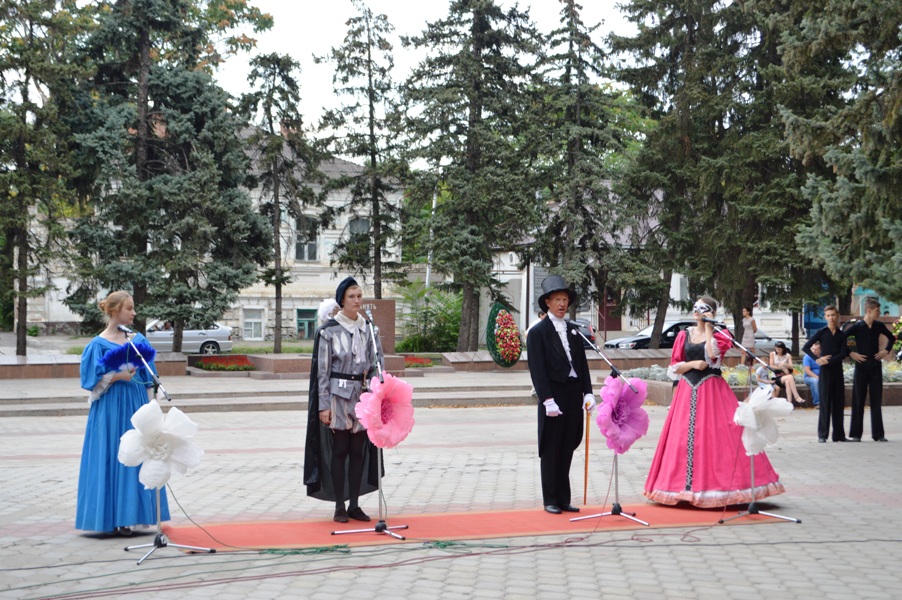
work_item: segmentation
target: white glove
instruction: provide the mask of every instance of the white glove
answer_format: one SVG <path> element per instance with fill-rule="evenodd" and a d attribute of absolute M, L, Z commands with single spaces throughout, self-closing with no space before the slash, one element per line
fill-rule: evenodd
<path fill-rule="evenodd" d="M 595 408 L 597 404 L 595 398 L 593 394 L 584 394 L 584 408 L 586 411 L 591 413 Z"/>
<path fill-rule="evenodd" d="M 543 402 L 546 412 L 546 416 L 552 417 L 561 416 L 562 412 L 559 407 L 553 399 L 548 399 Z"/>

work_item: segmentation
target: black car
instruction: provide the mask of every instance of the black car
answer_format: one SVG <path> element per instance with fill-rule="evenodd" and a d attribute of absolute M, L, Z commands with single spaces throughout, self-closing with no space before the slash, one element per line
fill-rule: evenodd
<path fill-rule="evenodd" d="M 653 325 L 650 325 L 631 336 L 608 340 L 604 345 L 605 349 L 648 349 L 652 333 Z M 666 321 L 663 326 L 660 344 L 660 348 L 672 348 L 678 334 L 682 331 L 696 324 L 695 320 L 682 320 L 678 321 Z"/>

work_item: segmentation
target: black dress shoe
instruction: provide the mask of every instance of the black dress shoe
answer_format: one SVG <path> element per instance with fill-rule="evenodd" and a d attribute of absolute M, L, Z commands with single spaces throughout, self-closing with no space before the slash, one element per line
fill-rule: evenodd
<path fill-rule="evenodd" d="M 821 443 L 826 443 L 826 438 L 818 438 L 818 442 Z"/>
<path fill-rule="evenodd" d="M 881 442 L 888 442 L 888 439 L 884 437 L 882 437 L 874 440 L 874 441 Z"/>
<path fill-rule="evenodd" d="M 348 514 L 344 507 L 336 508 L 333 519 L 335 522 L 342 523 L 347 523 L 349 519 Z"/>
<path fill-rule="evenodd" d="M 349 518 L 359 521 L 368 522 L 372 519 L 358 506 L 348 509 L 347 514 Z"/>
<path fill-rule="evenodd" d="M 579 508 L 569 504 L 567 505 L 563 505 L 559 508 L 563 511 L 568 512 L 579 512 L 580 510 Z"/>
<path fill-rule="evenodd" d="M 561 514 L 561 509 L 554 505 L 545 505 L 544 508 L 545 511 L 552 514 Z"/>
<path fill-rule="evenodd" d="M 843 439 L 835 439 L 832 441 L 837 442 L 846 442 L 850 441 L 846 438 L 841 438 Z"/>
<path fill-rule="evenodd" d="M 859 442 L 862 440 L 860 439 L 861 438 L 851 437 L 846 440 L 846 441 L 851 442 Z"/>

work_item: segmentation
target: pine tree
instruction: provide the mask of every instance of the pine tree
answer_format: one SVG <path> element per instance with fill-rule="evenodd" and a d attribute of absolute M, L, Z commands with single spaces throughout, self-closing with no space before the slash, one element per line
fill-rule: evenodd
<path fill-rule="evenodd" d="M 74 60 L 72 49 L 80 34 L 88 27 L 76 2 L 53 0 L 4 1 L 0 2 L 0 132 L 0 236 L 3 245 L 0 254 L 0 303 L 7 315 L 15 304 L 16 354 L 26 355 L 26 323 L 28 319 L 28 298 L 44 294 L 49 287 L 35 283 L 51 269 L 60 267 L 55 261 L 61 254 L 61 242 L 64 237 L 64 223 L 74 201 L 74 191 L 70 185 L 76 166 L 70 143 L 71 133 L 59 115 L 61 103 L 66 103 L 71 80 L 82 76 L 85 70 Z"/>
<path fill-rule="evenodd" d="M 305 207 L 322 206 L 325 177 L 319 170 L 319 165 L 326 157 L 316 142 L 307 139 L 302 117 L 299 111 L 300 89 L 296 75 L 300 65 L 291 57 L 275 54 L 256 56 L 251 62 L 252 70 L 248 77 L 249 87 L 255 91 L 242 95 L 239 111 L 254 124 L 247 137 L 260 194 L 259 209 L 270 221 L 273 245 L 271 250 L 272 268 L 265 271 L 264 280 L 275 288 L 275 312 L 274 353 L 281 353 L 282 331 L 282 286 L 290 281 L 290 273 L 284 270 L 282 263 L 283 214 L 297 222 L 302 219 Z"/>
<path fill-rule="evenodd" d="M 248 164 L 238 134 L 242 124 L 231 115 L 227 96 L 201 67 L 210 47 L 208 35 L 216 28 L 203 20 L 202 6 L 179 0 L 154 0 L 104 5 L 97 30 L 90 37 L 85 51 L 97 67 L 97 75 L 86 92 L 93 100 L 79 120 L 79 140 L 94 185 L 73 236 L 79 250 L 75 267 L 79 277 L 68 302 L 76 310 L 90 314 L 92 299 L 103 289 L 130 288 L 141 313 L 174 322 L 174 351 L 179 350 L 183 328 L 205 326 L 221 316 L 237 296 L 239 290 L 257 280 L 257 265 L 266 263 L 269 238 L 265 220 L 254 211 L 243 187 Z"/>
<path fill-rule="evenodd" d="M 317 62 L 331 61 L 335 66 L 333 81 L 336 94 L 348 100 L 341 108 L 327 112 L 323 119 L 322 128 L 342 133 L 336 140 L 334 153 L 359 160 L 366 166 L 359 175 L 345 177 L 335 184 L 350 187 L 349 201 L 339 212 L 361 213 L 368 216 L 370 231 L 348 231 L 335 247 L 335 262 L 343 269 L 358 273 L 372 271 L 374 298 L 382 299 L 382 281 L 395 270 L 394 278 L 400 266 L 396 261 L 384 265 L 384 256 L 389 245 L 397 241 L 400 235 L 400 206 L 388 201 L 388 195 L 395 191 L 406 170 L 404 163 L 399 159 L 396 95 L 397 89 L 390 75 L 394 65 L 391 42 L 387 38 L 394 30 L 384 14 L 374 14 L 361 0 L 353 0 L 358 14 L 347 21 L 348 30 L 343 45 L 332 49 L 328 57 L 317 58 Z"/>
<path fill-rule="evenodd" d="M 457 351 L 474 351 L 478 348 L 480 289 L 491 285 L 493 252 L 514 247 L 537 225 L 536 183 L 531 176 L 535 150 L 526 142 L 537 124 L 528 118 L 526 89 L 530 81 L 530 63 L 538 50 L 535 41 L 538 37 L 524 13 L 515 7 L 505 12 L 492 0 L 458 0 L 451 2 L 447 18 L 429 24 L 421 36 L 401 39 L 407 45 L 428 49 L 429 55 L 412 71 L 404 90 L 408 113 L 403 127 L 411 136 L 412 158 L 426 161 L 441 183 L 432 188 L 414 187 L 415 191 L 429 191 L 414 200 L 427 204 L 438 188 L 447 194 L 429 222 L 435 234 L 431 246 L 436 270 L 451 274 L 464 295 Z"/>

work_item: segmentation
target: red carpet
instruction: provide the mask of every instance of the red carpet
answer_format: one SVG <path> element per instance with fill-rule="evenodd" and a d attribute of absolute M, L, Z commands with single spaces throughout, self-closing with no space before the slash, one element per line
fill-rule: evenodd
<path fill-rule="evenodd" d="M 736 514 L 738 510 L 700 509 L 689 506 L 672 507 L 653 504 L 623 505 L 624 512 L 635 512 L 637 518 L 650 523 L 648 528 L 621 516 L 614 516 L 570 522 L 569 518 L 605 512 L 601 507 L 583 507 L 579 514 L 550 515 L 541 509 L 436 514 L 388 515 L 388 526 L 409 525 L 407 530 L 397 530 L 408 542 L 470 540 L 513 537 L 588 533 L 594 531 L 646 530 L 656 528 L 694 527 L 714 525 L 720 520 Z M 201 524 L 215 539 L 194 525 L 163 526 L 172 543 L 213 548 L 222 551 L 242 549 L 293 548 L 306 548 L 338 545 L 361 546 L 403 542 L 388 535 L 368 531 L 364 533 L 333 535 L 333 531 L 361 529 L 372 529 L 376 523 L 375 515 L 370 523 L 352 521 L 343 525 L 329 520 L 303 521 L 272 521 Z M 760 515 L 751 515 L 727 523 L 733 525 L 786 522 Z"/>

